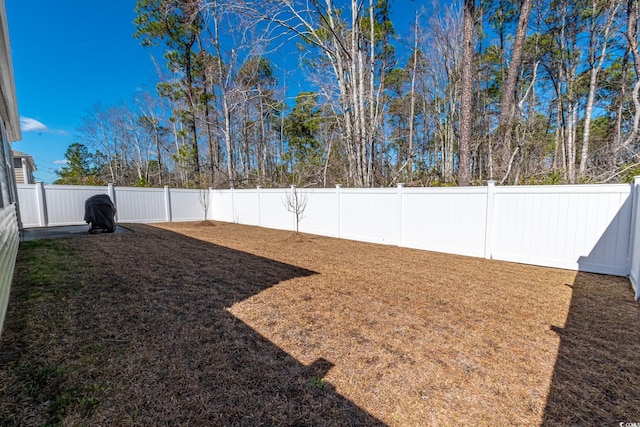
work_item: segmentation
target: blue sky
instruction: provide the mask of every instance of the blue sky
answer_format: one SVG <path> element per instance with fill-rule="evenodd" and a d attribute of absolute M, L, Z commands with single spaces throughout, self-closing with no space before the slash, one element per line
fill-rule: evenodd
<path fill-rule="evenodd" d="M 54 171 L 62 167 L 66 148 L 76 140 L 76 130 L 88 110 L 98 103 L 107 106 L 130 100 L 139 90 L 154 92 L 158 78 L 151 56 L 161 57 L 158 50 L 143 48 L 133 36 L 135 28 L 133 23 L 135 0 L 5 0 L 11 44 L 19 112 L 22 124 L 22 140 L 12 144 L 13 149 L 33 155 L 37 168 L 35 179 L 51 184 L 57 177 Z M 393 20 L 399 34 L 406 33 L 417 4 L 428 3 L 420 1 L 395 0 Z M 289 81 L 288 85 L 297 84 Z"/>
<path fill-rule="evenodd" d="M 135 1 L 119 0 L 58 0 L 5 0 L 8 19 L 19 112 L 22 124 L 22 140 L 11 145 L 13 149 L 33 155 L 37 166 L 36 179 L 50 184 L 56 177 L 54 171 L 60 167 L 67 147 L 75 141 L 76 129 L 86 111 L 96 104 L 110 105 L 130 99 L 138 90 L 154 90 L 157 79 L 151 56 L 152 51 L 141 46 L 133 36 L 135 29 L 133 22 Z"/>

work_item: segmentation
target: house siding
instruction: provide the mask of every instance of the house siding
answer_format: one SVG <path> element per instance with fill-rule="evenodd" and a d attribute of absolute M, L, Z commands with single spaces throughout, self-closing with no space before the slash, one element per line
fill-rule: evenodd
<path fill-rule="evenodd" d="M 22 169 L 21 168 L 19 169 L 17 168 L 14 170 L 15 174 L 16 183 L 19 184 L 25 184 L 27 183 L 24 178 L 24 174 Z"/>
<path fill-rule="evenodd" d="M 6 207 L 0 209 L 0 332 L 2 329 L 6 315 L 10 291 L 19 243 L 19 233 L 15 203 Z"/>
<path fill-rule="evenodd" d="M 18 248 L 20 223 L 16 184 L 13 163 L 13 154 L 9 143 L 21 139 L 19 116 L 17 107 L 15 86 L 5 4 L 5 0 L 0 0 L 0 334 L 5 319 Z"/>

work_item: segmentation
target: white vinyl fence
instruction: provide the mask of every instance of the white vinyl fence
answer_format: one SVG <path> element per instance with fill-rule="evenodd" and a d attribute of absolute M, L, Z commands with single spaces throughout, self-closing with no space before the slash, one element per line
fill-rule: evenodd
<path fill-rule="evenodd" d="M 116 221 L 122 223 L 144 223 L 182 221 L 205 220 L 204 205 L 209 194 L 208 190 L 153 188 L 139 188 L 107 186 L 77 186 L 45 185 L 39 183 L 17 185 L 22 224 L 25 228 L 84 224 L 84 203 L 89 197 L 99 194 L 108 194 L 116 206 Z"/>
<path fill-rule="evenodd" d="M 297 189 L 308 201 L 300 226 L 301 232 L 450 253 L 562 268 L 618 275 L 629 275 L 628 255 L 630 240 L 633 194 L 631 185 L 530 186 L 498 187 L 491 183 L 486 187 L 357 189 Z M 285 209 L 284 201 L 291 189 L 212 190 L 212 219 L 289 230 L 295 230 L 295 217 Z"/>
<path fill-rule="evenodd" d="M 636 291 L 636 297 L 640 297 L 640 223 L 639 219 L 640 183 L 639 177 L 634 184 L 552 186 L 495 186 L 492 181 L 486 187 L 410 188 L 344 189 L 339 186 L 329 189 L 295 189 L 307 203 L 299 226 L 300 232 L 449 253 L 606 274 L 629 276 Z M 151 189 L 103 187 L 49 186 L 37 185 L 18 185 L 22 221 L 25 227 L 83 223 L 84 200 L 93 194 L 108 193 L 117 206 L 119 222 L 154 222 L 199 220 L 204 218 L 203 192 L 199 190 Z M 208 219 L 287 230 L 296 230 L 295 215 L 286 208 L 287 197 L 294 189 L 257 189 L 246 190 L 209 190 L 210 201 Z"/>

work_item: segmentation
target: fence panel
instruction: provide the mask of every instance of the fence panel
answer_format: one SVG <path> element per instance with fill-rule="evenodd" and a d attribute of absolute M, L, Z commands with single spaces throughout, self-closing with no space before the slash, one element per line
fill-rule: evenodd
<path fill-rule="evenodd" d="M 233 190 L 234 218 L 236 222 L 249 225 L 259 225 L 260 221 L 258 203 L 258 190 Z"/>
<path fill-rule="evenodd" d="M 339 217 L 340 213 L 339 196 L 340 189 L 300 189 L 302 195 L 307 198 L 307 203 L 303 218 L 300 223 L 300 231 L 308 233 L 333 237 L 340 237 L 340 228 Z"/>
<path fill-rule="evenodd" d="M 188 189 L 173 189 L 170 191 L 171 213 L 173 221 L 188 221 L 205 220 L 205 204 L 209 203 L 209 208 L 211 207 L 210 200 L 208 201 L 207 199 L 209 195 L 207 190 Z"/>
<path fill-rule="evenodd" d="M 554 267 L 610 274 L 626 275 L 628 271 L 627 260 L 631 214 L 630 185 L 583 185 L 577 186 L 519 187 L 495 187 L 492 258 L 498 259 Z"/>
<path fill-rule="evenodd" d="M 47 225 L 55 226 L 81 224 L 85 224 L 84 218 L 85 202 L 89 197 L 99 194 L 108 194 L 106 187 L 46 185 L 44 187 Z"/>
<path fill-rule="evenodd" d="M 236 222 L 233 212 L 233 193 L 229 190 L 213 190 L 210 192 L 211 198 L 211 204 L 209 212 L 209 219 L 227 222 Z"/>
<path fill-rule="evenodd" d="M 164 193 L 164 189 L 154 188 L 141 188 L 117 187 L 115 197 L 115 203 L 117 210 L 117 222 L 146 222 L 150 223 L 157 222 L 164 222 L 166 219 L 166 213 Z"/>
<path fill-rule="evenodd" d="M 399 222 L 398 189 L 341 189 L 340 194 L 340 233 L 341 237 L 354 240 L 388 244 L 399 244 L 398 237 L 398 230 Z"/>
<path fill-rule="evenodd" d="M 452 188 L 434 189 L 410 188 L 402 190 L 402 246 L 448 253 L 480 257 L 484 256 L 487 197 L 487 187 L 473 188 Z"/>
<path fill-rule="evenodd" d="M 39 210 L 31 207 L 38 207 L 38 199 L 37 184 L 17 184 L 18 198 L 20 205 L 20 214 L 23 227 L 37 227 L 46 225 L 40 223 L 40 219 Z"/>
<path fill-rule="evenodd" d="M 256 204 L 254 208 L 259 215 L 259 225 L 265 227 L 286 230 L 295 230 L 295 215 L 287 210 L 286 205 L 287 195 L 291 191 L 287 189 L 261 189 L 259 192 L 259 202 L 256 195 Z"/>

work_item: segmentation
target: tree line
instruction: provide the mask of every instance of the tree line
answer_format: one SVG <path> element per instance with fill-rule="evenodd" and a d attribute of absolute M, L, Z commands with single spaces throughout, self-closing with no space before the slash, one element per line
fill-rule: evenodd
<path fill-rule="evenodd" d="M 390 186 L 399 183 L 417 186 L 483 184 L 488 178 L 507 185 L 627 181 L 640 172 L 639 146 L 640 110 L 640 54 L 638 46 L 638 0 L 461 0 L 434 3 L 430 9 L 417 7 L 407 34 L 399 34 L 392 19 L 399 14 L 391 0 L 137 0 L 134 37 L 144 46 L 155 46 L 165 53 L 156 65 L 160 82 L 155 93 L 139 93 L 127 104 L 95 107 L 87 113 L 78 131 L 78 141 L 67 150 L 68 165 L 59 171 L 59 183 L 111 182 L 118 185 L 207 187 L 222 188 L 341 185 L 352 187 Z"/>

